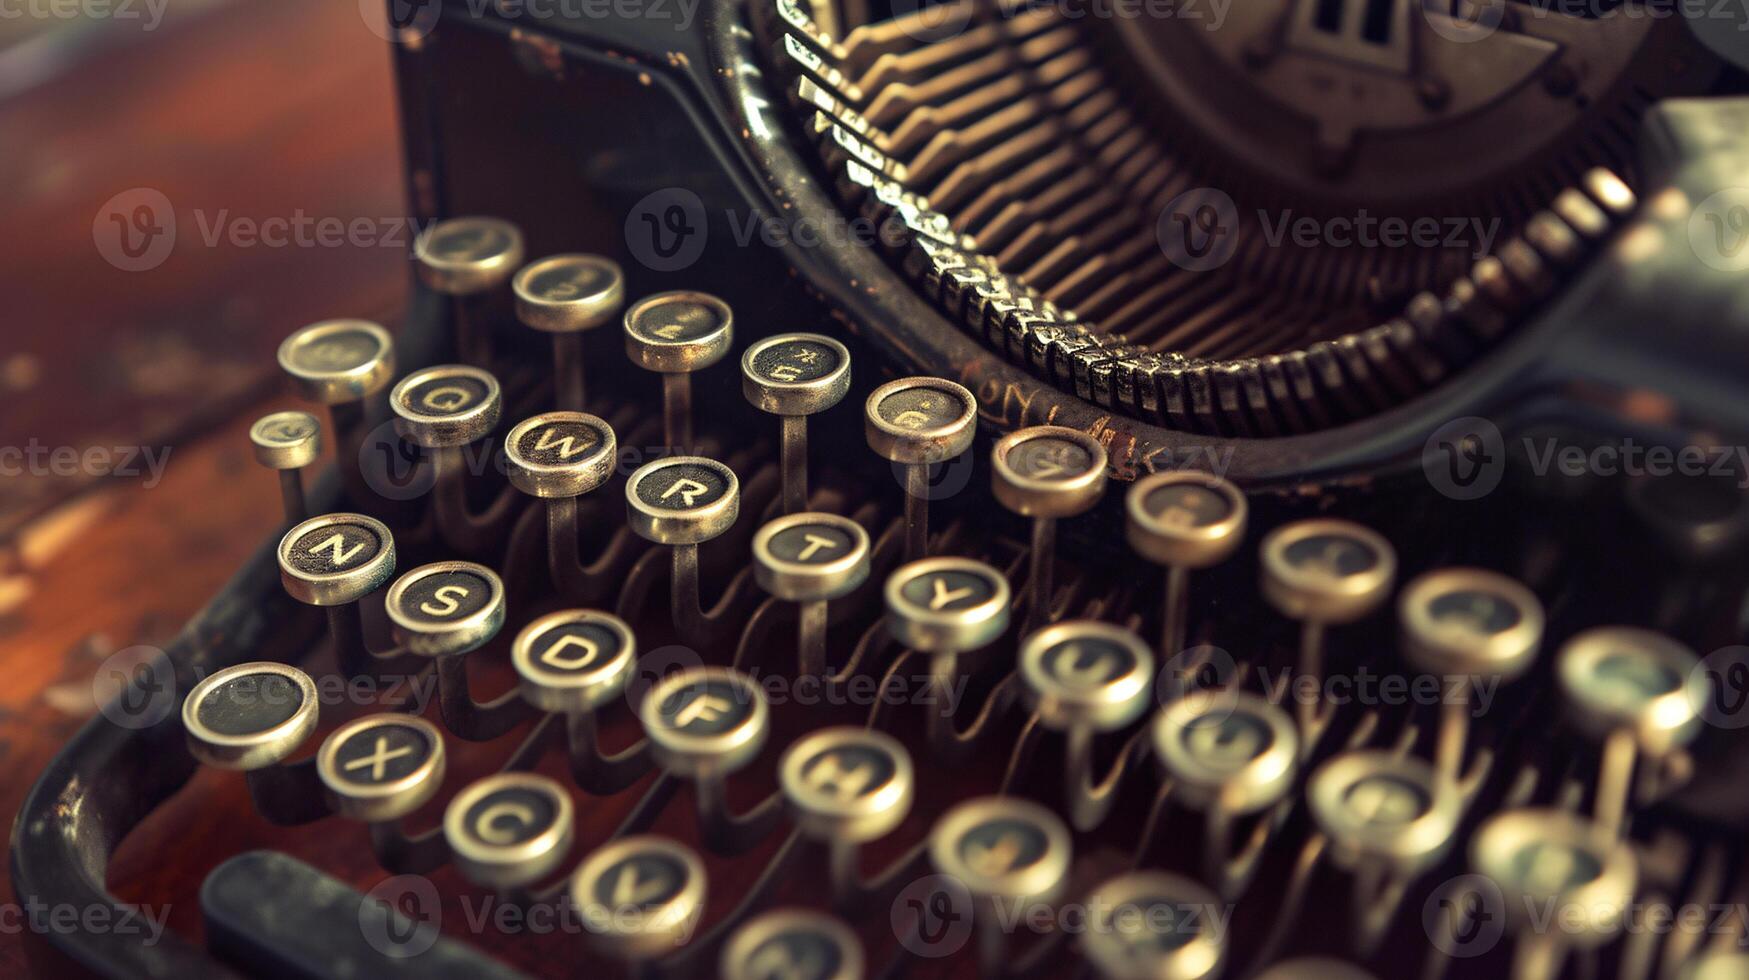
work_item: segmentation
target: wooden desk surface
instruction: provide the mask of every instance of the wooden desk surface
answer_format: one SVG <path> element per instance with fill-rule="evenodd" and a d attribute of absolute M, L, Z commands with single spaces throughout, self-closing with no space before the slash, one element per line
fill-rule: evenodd
<path fill-rule="evenodd" d="M 388 46 L 365 27 L 355 3 L 343 3 L 172 5 L 158 29 L 147 33 L 118 23 L 83 30 L 77 58 L 35 86 L 0 103 L 0 180 L 10 189 L 0 200 L 0 276 L 6 301 L 0 338 L 0 448 L 40 447 L 38 475 L 0 475 L 0 660 L 9 681 L 0 687 L 0 808 L 9 826 L 26 790 L 59 746 L 94 712 L 91 679 L 106 656 L 132 645 L 164 645 L 279 520 L 277 483 L 249 457 L 246 424 L 263 410 L 295 406 L 272 374 L 278 340 L 302 323 L 333 316 L 391 316 L 405 289 L 405 250 L 391 247 L 263 247 L 203 235 L 219 222 L 312 216 L 385 220 L 404 214 Z M 95 244 L 94 225 L 115 195 L 140 187 L 159 189 L 172 202 L 180 229 L 175 247 L 163 264 L 147 272 L 125 272 L 106 262 Z M 83 454 L 94 447 L 145 449 L 168 462 L 160 480 L 51 471 L 58 446 Z M 33 936 L 0 929 L 0 975 L 65 972 L 68 965 Z M 0 901 L 13 901 L 8 868 L 0 866 Z M 0 66 L 17 69 L 16 50 L 0 51 Z"/>

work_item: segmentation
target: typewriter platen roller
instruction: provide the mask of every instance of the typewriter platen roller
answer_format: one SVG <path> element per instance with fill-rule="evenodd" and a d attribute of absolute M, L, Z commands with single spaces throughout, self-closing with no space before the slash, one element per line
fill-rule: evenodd
<path fill-rule="evenodd" d="M 188 868 L 128 857 L 178 908 L 161 942 L 114 932 L 49 936 L 83 965 L 106 975 L 807 977 L 1686 978 L 1749 977 L 1749 807 L 1741 729 L 1749 723 L 1749 275 L 1749 14 L 1682 4 L 1338 0 L 894 4 L 839 1 L 394 3 L 389 6 L 412 209 L 426 224 L 409 260 L 410 312 L 394 330 L 346 316 L 287 330 L 277 361 L 304 407 L 263 416 L 249 434 L 261 470 L 236 492 L 281 493 L 285 520 L 161 660 L 147 662 L 39 779 L 14 831 L 12 861 L 21 897 L 102 906 L 138 901 L 148 884 L 110 874 L 136 828 L 202 808 L 259 844 Z"/>

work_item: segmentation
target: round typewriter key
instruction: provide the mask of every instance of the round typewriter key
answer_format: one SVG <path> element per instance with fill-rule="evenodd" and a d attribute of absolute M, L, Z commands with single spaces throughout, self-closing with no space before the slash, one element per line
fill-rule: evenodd
<path fill-rule="evenodd" d="M 595 944 L 605 954 L 633 963 L 673 951 L 690 936 L 705 906 L 706 880 L 704 865 L 692 851 L 667 838 L 647 835 L 624 838 L 597 849 L 577 868 L 569 888 Z"/>
<path fill-rule="evenodd" d="M 397 713 L 370 715 L 345 724 L 327 737 L 317 756 L 317 771 L 335 810 L 344 817 L 374 822 L 393 821 L 417 809 L 436 794 L 445 772 L 445 755 L 442 737 L 435 726 L 421 718 Z"/>
<path fill-rule="evenodd" d="M 1013 512 L 1034 519 L 1030 552 L 1029 624 L 1035 628 L 1051 621 L 1052 580 L 1057 520 L 1082 514 L 1097 504 L 1106 485 L 1107 456 L 1100 442 L 1081 430 L 1055 426 L 1039 426 L 1017 430 L 998 440 L 993 449 L 992 488 L 997 500 Z"/>
<path fill-rule="evenodd" d="M 1637 863 L 1629 844 L 1618 843 L 1611 831 L 1565 810 L 1519 809 L 1497 813 L 1480 826 L 1471 841 L 1471 864 L 1476 872 L 1492 880 L 1503 894 L 1508 926 L 1520 935 L 1520 942 L 1570 944 L 1586 949 L 1603 943 L 1619 930 L 1637 884 Z M 1539 910 L 1559 909 L 1560 929 L 1549 929 Z"/>
<path fill-rule="evenodd" d="M 1561 647 L 1556 672 L 1571 719 L 1583 733 L 1604 742 L 1596 802 L 1596 820 L 1613 833 L 1620 829 L 1629 806 L 1629 790 L 1638 754 L 1658 760 L 1691 742 L 1701 729 L 1700 709 L 1710 696 L 1705 673 L 1695 669 L 1700 661 L 1687 647 L 1658 633 L 1626 627 L 1599 627 L 1580 633 Z"/>
<path fill-rule="evenodd" d="M 281 367 L 292 379 L 303 396 L 312 401 L 330 406 L 359 401 L 382 389 L 393 376 L 396 364 L 392 338 L 381 325 L 363 320 L 329 320 L 307 326 L 290 335 L 278 348 L 278 360 Z"/>
<path fill-rule="evenodd" d="M 747 765 L 757 756 L 769 733 L 769 716 L 764 694 L 758 683 L 746 675 L 725 667 L 700 667 L 673 674 L 652 687 L 640 705 L 639 716 L 659 765 L 675 774 L 692 778 L 719 778 Z"/>
<path fill-rule="evenodd" d="M 800 909 L 780 909 L 761 914 L 740 926 L 730 937 L 723 950 L 719 970 L 725 980 L 862 980 L 865 966 L 861 944 L 854 932 L 838 919 L 822 913 Z"/>
<path fill-rule="evenodd" d="M 872 391 L 865 405 L 865 436 L 873 451 L 892 462 L 905 466 L 906 561 L 916 561 L 928 555 L 928 530 L 929 466 L 960 456 L 970 447 L 976 433 L 977 402 L 971 392 L 961 385 L 940 378 L 912 377 L 889 382 Z"/>
<path fill-rule="evenodd" d="M 1208 697 L 1183 698 L 1166 705 L 1154 718 L 1151 733 L 1154 755 L 1184 804 L 1203 813 L 1205 825 L 1203 849 L 1205 879 L 1227 897 L 1238 898 L 1256 871 L 1256 852 L 1235 853 L 1234 826 L 1237 818 L 1277 805 L 1292 788 L 1298 773 L 1299 738 L 1291 720 L 1282 709 L 1250 693 L 1230 689 Z"/>
<path fill-rule="evenodd" d="M 1129 725 L 1145 711 L 1153 679 L 1153 656 L 1135 634 L 1111 624 L 1094 621 L 1069 621 L 1049 627 L 1029 636 L 1020 649 L 1020 671 L 1043 724 L 1056 730 L 1110 731 Z"/>
<path fill-rule="evenodd" d="M 365 401 L 388 385 L 397 367 L 392 337 L 380 325 L 362 320 L 330 320 L 307 326 L 288 337 L 278 348 L 278 362 L 305 398 L 327 406 L 338 466 L 349 497 L 358 505 L 374 496 L 360 469 L 360 451 L 368 413 Z"/>
<path fill-rule="evenodd" d="M 1386 599 L 1394 582 L 1396 562 L 1392 546 L 1375 532 L 1344 520 L 1321 518 L 1300 521 L 1277 528 L 1266 536 L 1261 545 L 1262 590 L 1266 598 L 1285 615 L 1302 622 L 1298 675 L 1312 679 L 1322 690 L 1325 629 L 1330 625 L 1349 623 L 1368 614 Z M 1314 698 L 1301 698 L 1298 703 L 1298 722 L 1306 752 L 1315 745 L 1332 715 Z"/>
<path fill-rule="evenodd" d="M 1413 876 L 1439 860 L 1451 845 L 1461 809 L 1452 788 L 1425 762 L 1385 751 L 1350 751 L 1334 757 L 1314 772 L 1308 785 L 1309 806 L 1318 825 L 1333 840 L 1333 855 L 1340 866 L 1355 868 L 1374 863 L 1404 877 Z"/>
<path fill-rule="evenodd" d="M 1174 779 L 1181 799 L 1190 807 L 1239 815 L 1250 813 L 1275 805 L 1292 787 L 1298 770 L 1299 740 L 1291 719 L 1281 708 L 1249 692 L 1227 691 L 1211 696 L 1178 699 L 1162 708 L 1153 721 L 1152 744 L 1162 769 Z"/>
<path fill-rule="evenodd" d="M 314 416 L 300 411 L 282 411 L 263 416 L 251 426 L 249 435 L 255 458 L 263 467 L 283 471 L 295 471 L 311 464 L 318 458 L 321 449 L 320 424 Z"/>
<path fill-rule="evenodd" d="M 504 220 L 490 217 L 459 217 L 441 221 L 418 236 L 413 250 L 421 281 L 437 292 L 457 296 L 489 291 L 502 285 L 523 262 L 524 249 L 522 234 L 516 226 Z"/>
<path fill-rule="evenodd" d="M 459 871 L 469 882 L 499 889 L 518 888 L 542 879 L 558 868 L 569 854 L 573 838 L 574 808 L 570 795 L 559 783 L 545 776 L 521 772 L 504 772 L 476 781 L 457 794 L 447 806 L 443 821 L 443 834 Z"/>
<path fill-rule="evenodd" d="M 298 411 L 283 411 L 269 414 L 257 420 L 250 428 L 250 441 L 256 460 L 263 466 L 277 471 L 281 485 L 283 510 L 287 523 L 296 523 L 308 517 L 301 470 L 318 459 L 321 449 L 320 424 L 314 416 Z"/>
<path fill-rule="evenodd" d="M 315 728 L 319 717 L 318 695 L 313 681 L 300 669 L 275 662 L 253 662 L 222 669 L 201 681 L 183 702 L 182 717 L 189 749 L 198 761 L 216 768 L 249 771 L 277 764 L 294 753 Z"/>
<path fill-rule="evenodd" d="M 800 676 L 816 676 L 826 673 L 826 633 L 828 622 L 828 601 L 850 593 L 866 582 L 870 571 L 870 543 L 866 531 L 853 520 L 833 514 L 803 512 L 778 518 L 761 527 L 752 542 L 756 579 L 765 590 L 780 599 L 798 603 L 798 663 Z"/>
<path fill-rule="evenodd" d="M 680 546 L 693 546 L 718 536 L 734 524 L 739 508 L 739 483 L 733 471 L 720 462 L 700 457 L 668 457 L 648 464 L 635 471 L 626 484 L 629 524 L 640 536 L 657 543 Z"/>
<path fill-rule="evenodd" d="M 1463 683 L 1451 684 L 1442 702 L 1442 719 L 1436 753 L 1438 769 L 1455 784 L 1460 780 L 1470 715 L 1468 694 L 1472 677 L 1511 681 L 1522 675 L 1531 665 L 1541 641 L 1544 619 L 1541 604 L 1530 590 L 1503 575 L 1476 569 L 1450 568 L 1424 574 L 1405 586 L 1398 605 L 1404 655 L 1413 668 Z"/>
<path fill-rule="evenodd" d="M 1256 980 L 1375 980 L 1373 974 L 1344 961 L 1323 957 L 1301 957 L 1276 963 L 1257 975 Z"/>
<path fill-rule="evenodd" d="M 541 414 L 518 423 L 506 436 L 504 446 L 509 480 L 522 492 L 545 499 L 571 498 L 594 491 L 612 475 L 617 457 L 617 441 L 614 431 L 603 419 L 579 412 L 561 411 Z"/>
<path fill-rule="evenodd" d="M 1115 797 L 1093 785 L 1093 741 L 1098 732 L 1117 730 L 1133 722 L 1146 708 L 1155 670 L 1151 653 L 1135 634 L 1113 625 L 1094 621 L 1072 621 L 1049 626 L 1029 636 L 1021 646 L 1019 670 L 1042 725 L 1066 733 L 1063 784 L 1072 826 L 1087 831 L 1104 819 Z"/>
<path fill-rule="evenodd" d="M 471 652 L 495 637 L 502 626 L 505 613 L 504 587 L 498 575 L 484 566 L 464 561 L 444 561 L 424 565 L 404 573 L 389 589 L 385 605 L 397 641 L 413 653 L 429 656 L 449 656 Z"/>
<path fill-rule="evenodd" d="M 414 244 L 414 256 L 420 280 L 430 289 L 451 297 L 456 352 L 462 360 L 479 365 L 489 362 L 493 350 L 483 311 L 476 308 L 475 299 L 500 288 L 524 261 L 524 242 L 519 228 L 504 220 L 487 217 L 457 217 L 440 222 L 419 235 Z"/>
<path fill-rule="evenodd" d="M 527 327 L 552 334 L 555 402 L 560 409 L 578 411 L 584 407 L 585 383 L 581 334 L 615 320 L 625 300 L 625 279 L 619 265 L 602 256 L 583 254 L 564 254 L 541 259 L 522 268 L 515 276 L 512 284 L 518 319 Z"/>
<path fill-rule="evenodd" d="M 1174 657 L 1183 650 L 1187 612 L 1189 571 L 1225 562 L 1243 541 L 1248 521 L 1248 499 L 1235 485 L 1220 477 L 1192 470 L 1179 470 L 1152 474 L 1133 483 L 1126 496 L 1126 538 L 1131 548 L 1147 560 L 1166 567 L 1161 656 Z"/>
<path fill-rule="evenodd" d="M 778 769 L 780 786 L 799 831 L 828 845 L 833 893 L 838 900 L 847 900 L 860 892 L 859 845 L 887 834 L 902 822 L 914 801 L 915 777 L 909 754 L 897 740 L 883 733 L 857 727 L 844 726 L 818 730 L 793 743 L 783 754 Z"/>
<path fill-rule="evenodd" d="M 1081 947 L 1102 977 L 1118 980 L 1212 980 L 1220 975 L 1225 965 L 1225 943 L 1218 926 L 1225 918 L 1226 905 L 1204 886 L 1181 876 L 1158 872 L 1129 872 L 1101 884 L 1088 901 L 1089 919 Z"/>
<path fill-rule="evenodd" d="M 541 710 L 570 713 L 592 711 L 621 693 L 626 687 L 638 652 L 631 628 L 615 615 L 589 610 L 566 610 L 541 616 L 520 631 L 512 648 L 512 662 L 520 679 L 520 689 L 526 701 Z"/>
<path fill-rule="evenodd" d="M 698 576 L 698 545 L 723 533 L 734 524 L 739 512 L 739 483 L 733 471 L 720 462 L 700 457 L 670 457 L 649 463 L 635 471 L 626 483 L 629 527 L 647 540 L 671 546 L 671 604 L 674 623 L 683 635 L 696 638 L 705 634 Z"/>
<path fill-rule="evenodd" d="M 394 540 L 388 528 L 377 520 L 360 514 L 338 513 L 312 518 L 292 527 L 282 538 L 277 549 L 283 587 L 292 597 L 304 603 L 321 606 L 335 606 L 353 603 L 382 585 L 393 575 L 395 566 Z"/>
<path fill-rule="evenodd" d="M 847 349 L 834 339 L 816 334 L 795 333 L 769 337 L 755 343 L 742 355 L 743 394 L 756 408 L 781 417 L 781 462 L 785 513 L 795 513 L 807 510 L 807 416 L 833 408 L 847 394 L 850 384 L 850 358 Z"/>
<path fill-rule="evenodd" d="M 1457 789 L 1426 762 L 1383 750 L 1348 751 L 1333 757 L 1312 774 L 1307 789 L 1310 810 L 1319 828 L 1331 840 L 1331 857 L 1337 865 L 1352 872 L 1352 926 L 1359 955 L 1368 956 L 1381 939 L 1413 878 L 1439 862 L 1451 846 L 1463 808 Z"/>
<path fill-rule="evenodd" d="M 996 976 L 1004 959 L 1005 936 L 995 914 L 997 902 L 1051 902 L 1065 885 L 1071 862 L 1071 839 L 1067 828 L 1053 812 L 1033 802 L 1011 797 L 977 797 L 954 806 L 937 821 L 930 836 L 929 851 L 935 871 L 961 882 L 973 898 L 983 976 Z"/>
<path fill-rule="evenodd" d="M 722 359 L 732 347 L 733 317 L 730 307 L 720 299 L 700 292 L 678 291 L 652 295 L 631 306 L 623 318 L 627 356 L 641 368 L 663 374 L 665 438 L 670 452 L 685 452 L 693 450 L 691 373 L 712 366 Z"/>
<path fill-rule="evenodd" d="M 885 585 L 888 630 L 896 640 L 923 653 L 951 655 L 980 648 L 1000 637 L 1008 625 L 1011 594 L 1006 578 L 995 568 L 970 558 L 943 557 L 909 563 L 892 572 Z"/>
<path fill-rule="evenodd" d="M 460 447 L 486 436 L 499 422 L 502 401 L 499 383 L 488 371 L 466 365 L 444 365 L 415 372 L 398 383 L 390 394 L 390 404 L 396 415 L 395 428 L 402 437 L 419 446 L 438 449 Z"/>
<path fill-rule="evenodd" d="M 909 811 L 914 795 L 914 772 L 908 753 L 897 740 L 883 732 L 843 725 L 816 731 L 791 744 L 779 763 L 779 781 L 800 829 L 814 837 L 858 843 L 879 838 L 898 826 Z"/>

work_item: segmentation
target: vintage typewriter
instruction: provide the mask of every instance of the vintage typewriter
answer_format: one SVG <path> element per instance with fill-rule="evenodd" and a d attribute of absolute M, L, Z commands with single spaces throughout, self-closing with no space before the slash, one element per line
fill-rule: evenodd
<path fill-rule="evenodd" d="M 422 221 L 406 322 L 289 324 L 278 362 L 313 411 L 270 414 L 250 430 L 256 457 L 280 479 L 286 520 L 167 653 L 115 673 L 115 698 L 38 780 L 12 836 L 19 896 L 130 912 L 147 888 L 176 897 L 168 933 L 56 931 L 50 939 L 86 967 L 109 976 L 916 976 L 1730 978 L 1749 976 L 1747 480 L 1749 433 L 1749 25 L 1735 5 L 1374 0 L 961 0 L 925 6 L 845 0 L 625 0 L 619 3 L 366 1 L 394 46 L 411 206 Z M 242 823 L 272 845 L 166 867 L 149 842 Z M 112 857 L 130 850 L 136 873 L 112 882 Z M 273 492 L 265 469 L 235 492 Z M 306 474 L 325 443 L 338 463 Z"/>

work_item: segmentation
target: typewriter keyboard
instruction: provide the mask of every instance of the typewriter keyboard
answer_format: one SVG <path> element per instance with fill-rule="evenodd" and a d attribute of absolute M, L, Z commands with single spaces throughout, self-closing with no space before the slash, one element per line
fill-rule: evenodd
<path fill-rule="evenodd" d="M 275 825 L 287 845 L 227 857 L 200 885 L 201 930 L 211 951 L 248 974 L 836 978 L 905 975 L 1323 978 L 1749 977 L 1742 921 L 1707 930 L 1649 924 L 1647 908 L 1741 909 L 1741 838 L 1706 807 L 1680 803 L 1718 674 L 1669 634 L 1684 614 L 1680 594 L 1646 596 L 1603 557 L 1551 542 L 1583 514 L 1560 500 L 1452 512 L 1452 501 L 1372 487 L 1252 495 L 1200 468 L 1107 480 L 1110 433 L 1038 425 L 980 441 L 980 397 L 948 377 L 884 377 L 853 339 L 741 321 L 724 301 L 696 291 L 630 297 L 614 263 L 586 254 L 528 260 L 514 224 L 465 217 L 435 225 L 415 250 L 419 278 L 441 301 L 446 363 L 400 364 L 396 338 L 372 322 L 336 319 L 297 330 L 279 349 L 280 365 L 319 414 L 275 412 L 251 429 L 256 458 L 279 477 L 287 521 L 274 549 L 285 593 L 326 616 L 326 637 L 295 657 L 238 664 L 202 676 L 180 710 L 188 750 L 216 779 L 246 781 L 252 811 L 222 818 Z M 336 448 L 338 480 L 307 480 L 325 442 Z"/>

